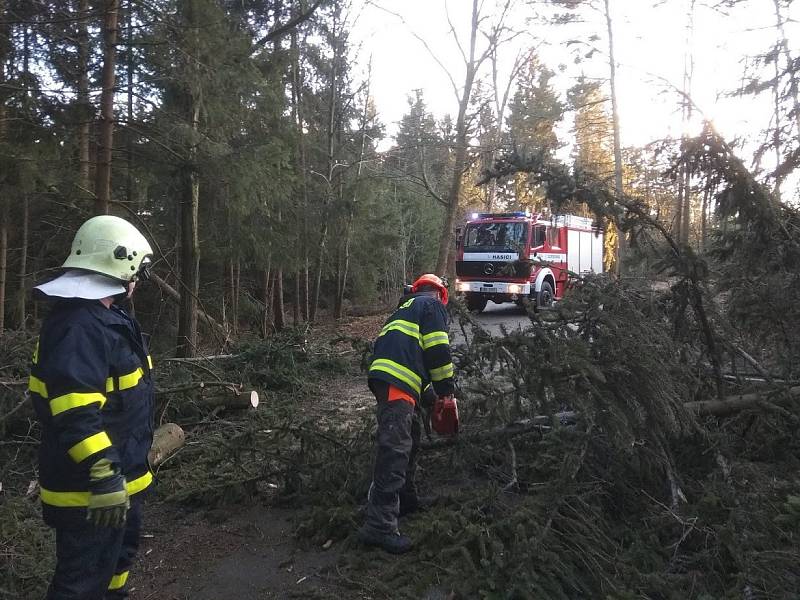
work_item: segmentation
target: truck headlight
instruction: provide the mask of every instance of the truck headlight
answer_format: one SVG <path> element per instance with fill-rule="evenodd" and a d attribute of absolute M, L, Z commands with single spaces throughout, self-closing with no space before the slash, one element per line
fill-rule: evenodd
<path fill-rule="evenodd" d="M 470 286 L 468 282 L 466 282 L 456 281 L 456 290 L 460 292 L 466 291 L 470 291 Z"/>
<path fill-rule="evenodd" d="M 524 287 L 520 284 L 509 284 L 507 289 L 509 294 L 518 294 L 522 293 Z"/>

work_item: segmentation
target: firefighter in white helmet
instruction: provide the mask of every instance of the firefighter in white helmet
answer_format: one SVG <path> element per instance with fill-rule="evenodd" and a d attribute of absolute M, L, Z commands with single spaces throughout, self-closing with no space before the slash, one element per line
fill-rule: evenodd
<path fill-rule="evenodd" d="M 130 223 L 115 216 L 97 216 L 86 221 L 77 231 L 69 254 L 58 277 L 35 288 L 36 292 L 54 302 L 43 324 L 32 361 L 29 390 L 42 430 L 39 457 L 39 478 L 44 521 L 55 529 L 57 565 L 47 594 L 47 600 L 94 600 L 127 598 L 126 582 L 139 543 L 142 497 L 154 478 L 146 462 L 153 435 L 154 386 L 151 373 L 152 362 L 138 323 L 118 304 L 131 295 L 137 282 L 149 278 L 152 250 L 144 236 Z"/>

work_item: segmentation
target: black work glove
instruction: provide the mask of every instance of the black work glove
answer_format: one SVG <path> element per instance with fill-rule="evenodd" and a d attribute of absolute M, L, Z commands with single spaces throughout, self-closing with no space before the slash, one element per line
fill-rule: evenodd
<path fill-rule="evenodd" d="M 432 385 L 429 384 L 422 392 L 420 398 L 420 404 L 422 409 L 426 412 L 430 412 L 434 405 L 438 397 Z"/>

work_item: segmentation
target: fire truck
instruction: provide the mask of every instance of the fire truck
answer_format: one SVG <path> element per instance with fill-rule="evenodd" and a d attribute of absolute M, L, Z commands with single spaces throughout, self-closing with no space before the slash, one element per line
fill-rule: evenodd
<path fill-rule="evenodd" d="M 457 231 L 456 291 L 464 294 L 468 308 L 474 311 L 482 311 L 490 299 L 495 303 L 515 302 L 521 305 L 531 302 L 537 307 L 550 307 L 553 302 L 562 298 L 569 280 L 569 273 L 603 272 L 603 232 L 594 226 L 592 219 L 573 215 L 559 215 L 547 218 L 543 215 L 523 212 L 505 213 L 473 213 L 463 229 Z"/>

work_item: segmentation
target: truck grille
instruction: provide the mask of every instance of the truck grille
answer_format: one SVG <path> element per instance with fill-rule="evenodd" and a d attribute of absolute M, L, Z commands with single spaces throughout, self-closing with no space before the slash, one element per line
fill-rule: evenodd
<path fill-rule="evenodd" d="M 470 277 L 495 278 L 522 278 L 526 279 L 530 277 L 532 266 L 532 262 L 522 261 L 507 262 L 503 261 L 456 261 L 456 272 L 457 276 Z"/>

